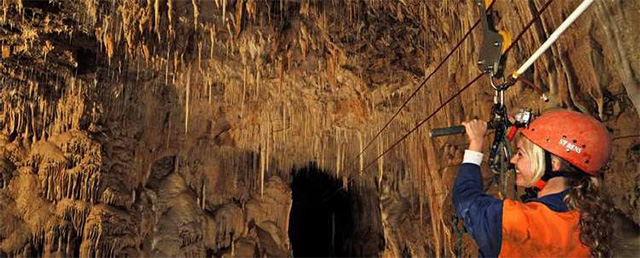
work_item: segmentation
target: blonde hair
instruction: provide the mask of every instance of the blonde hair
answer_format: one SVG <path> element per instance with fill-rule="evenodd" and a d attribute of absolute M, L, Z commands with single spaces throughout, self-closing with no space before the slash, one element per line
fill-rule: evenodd
<path fill-rule="evenodd" d="M 545 152 L 542 148 L 535 144 L 525 137 L 519 132 L 516 137 L 516 142 L 520 142 L 522 151 L 530 158 L 530 167 L 534 175 L 530 182 L 526 182 L 528 186 L 532 186 L 539 180 L 543 177 L 545 170 Z"/>

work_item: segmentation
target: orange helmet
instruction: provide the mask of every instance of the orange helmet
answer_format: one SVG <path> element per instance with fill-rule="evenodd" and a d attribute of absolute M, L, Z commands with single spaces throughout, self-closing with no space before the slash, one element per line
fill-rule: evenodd
<path fill-rule="evenodd" d="M 611 140 L 610 135 L 605 126 L 594 118 L 578 112 L 565 110 L 555 110 L 544 114 L 530 123 L 528 127 L 521 131 L 524 136 L 543 149 L 561 158 L 590 175 L 595 176 L 599 176 L 601 168 L 609 157 L 611 150 Z"/>

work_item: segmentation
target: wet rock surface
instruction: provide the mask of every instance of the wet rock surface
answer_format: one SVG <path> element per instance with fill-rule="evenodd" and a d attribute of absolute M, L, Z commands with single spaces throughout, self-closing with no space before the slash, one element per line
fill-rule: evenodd
<path fill-rule="evenodd" d="M 334 255 L 363 256 L 454 256 L 456 236 L 451 229 L 451 186 L 466 143 L 463 136 L 429 139 L 427 129 L 454 125 L 475 116 L 488 119 L 494 93 L 485 77 L 468 89 L 399 145 L 363 171 L 360 170 L 479 73 L 475 65 L 482 36 L 478 27 L 379 137 L 369 143 L 427 74 L 432 70 L 479 17 L 473 1 L 393 1 L 125 0 L 120 1 L 72 0 L 33 1 L 4 0 L 0 22 L 0 256 L 292 256 L 307 238 L 291 239 L 291 234 L 313 224 L 291 222 L 297 211 L 314 201 L 295 202 L 311 188 L 295 188 L 302 167 L 321 183 L 315 192 L 337 196 L 334 208 L 318 212 L 319 220 L 344 226 L 327 231 Z M 525 75 L 530 84 L 519 83 L 507 92 L 507 104 L 511 111 L 526 107 L 538 112 L 558 107 L 583 111 L 603 121 L 612 130 L 614 152 L 605 172 L 605 189 L 616 205 L 621 249 L 633 250 L 638 234 L 640 199 L 640 117 L 640 33 L 640 1 L 597 1 Z M 556 0 L 508 55 L 506 71 L 512 70 L 530 56 L 580 2 Z M 496 27 L 517 34 L 545 2 L 541 1 L 495 1 Z M 476 255 L 472 240 L 463 238 L 465 255 Z M 540 101 L 541 91 L 550 101 Z"/>

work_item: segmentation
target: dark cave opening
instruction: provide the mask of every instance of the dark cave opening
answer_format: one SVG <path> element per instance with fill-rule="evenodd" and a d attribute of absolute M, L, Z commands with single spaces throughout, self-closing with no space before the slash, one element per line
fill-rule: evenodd
<path fill-rule="evenodd" d="M 329 174 L 320 170 L 317 166 L 311 164 L 306 167 L 293 171 L 292 191 L 293 201 L 289 224 L 289 233 L 294 257 L 314 257 L 347 256 L 342 247 L 345 242 L 348 232 L 352 230 L 352 201 L 347 192 L 343 189 L 340 181 L 334 178 Z"/>
<path fill-rule="evenodd" d="M 374 198 L 366 198 L 367 194 L 361 191 L 353 190 L 348 191 L 342 188 L 342 182 L 319 168 L 314 163 L 307 166 L 293 171 L 291 185 L 293 202 L 290 214 L 289 235 L 294 257 L 350 257 L 375 256 L 384 246 L 382 227 L 377 204 Z"/>

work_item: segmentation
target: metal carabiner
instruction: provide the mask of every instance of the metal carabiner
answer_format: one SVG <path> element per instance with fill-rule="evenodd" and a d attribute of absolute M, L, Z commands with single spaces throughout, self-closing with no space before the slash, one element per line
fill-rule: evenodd
<path fill-rule="evenodd" d="M 490 74 L 490 83 L 493 89 L 497 91 L 502 91 L 506 90 L 506 87 L 505 87 L 508 83 L 507 79 L 502 74 L 502 82 L 498 84 L 497 85 L 494 81 L 494 75 L 492 71 Z"/>

